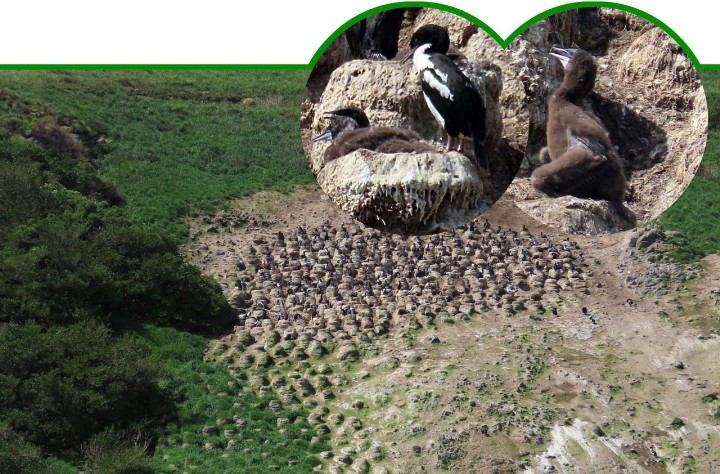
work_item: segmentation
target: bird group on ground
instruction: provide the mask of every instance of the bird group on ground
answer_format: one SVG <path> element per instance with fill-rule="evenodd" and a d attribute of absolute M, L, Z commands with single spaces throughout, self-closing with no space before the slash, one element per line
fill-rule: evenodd
<path fill-rule="evenodd" d="M 547 145 L 540 153 L 541 165 L 532 173 L 531 184 L 538 192 L 551 197 L 569 195 L 581 198 L 604 199 L 621 207 L 626 193 L 626 179 L 618 153 L 610 139 L 610 134 L 602 122 L 583 102 L 590 95 L 594 87 L 597 69 L 593 56 L 581 49 L 566 49 L 554 47 L 547 53 L 562 63 L 564 74 L 563 82 L 550 100 L 547 127 Z M 473 140 L 473 156 L 477 169 L 490 174 L 490 166 L 484 144 L 486 133 L 486 111 L 483 97 L 473 83 L 448 55 L 450 38 L 446 28 L 429 23 L 417 29 L 409 40 L 410 51 L 400 61 L 412 60 L 413 68 L 418 76 L 427 108 L 447 135 L 445 151 L 464 152 L 464 138 Z M 324 157 L 326 163 L 362 148 L 384 153 L 421 153 L 438 151 L 413 131 L 396 127 L 372 126 L 365 112 L 357 107 L 348 105 L 324 114 L 330 124 L 314 141 L 328 140 L 332 142 L 326 150 Z M 375 44 L 365 38 L 363 44 Z M 392 23 L 399 29 L 398 21 Z"/>

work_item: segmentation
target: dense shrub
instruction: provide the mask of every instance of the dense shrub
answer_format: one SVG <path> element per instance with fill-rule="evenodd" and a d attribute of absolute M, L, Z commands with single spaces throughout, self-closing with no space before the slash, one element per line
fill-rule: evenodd
<path fill-rule="evenodd" d="M 6 425 L 0 423 L 0 474 L 14 474 L 28 472 L 38 473 L 38 474 L 51 472 L 46 465 L 39 448 L 27 442 L 18 434 Z"/>
<path fill-rule="evenodd" d="M 0 113 L 11 108 L 13 114 L 0 116 L 0 473 L 33 473 L 73 471 L 62 459 L 93 472 L 153 472 L 145 450 L 167 420 L 174 418 L 175 394 L 167 388 L 166 362 L 150 355 L 148 346 L 128 330 L 146 322 L 206 333 L 217 332 L 231 322 L 232 312 L 218 285 L 184 262 L 175 243 L 165 236 L 129 223 L 119 193 L 98 175 L 81 141 L 69 127 L 59 125 L 53 117 L 42 119 L 47 110 L 38 107 L 31 120 L 21 107 L 8 106 L 13 99 L 0 94 Z"/>
<path fill-rule="evenodd" d="M 146 322 L 153 322 L 160 325 L 167 325 L 195 332 L 218 332 L 227 328 L 234 321 L 234 313 L 224 297 L 217 282 L 202 275 L 198 269 L 184 262 L 178 252 L 175 244 L 167 238 L 153 233 L 141 232 L 134 228 L 116 228 L 102 230 L 92 241 L 91 253 L 96 256 L 98 263 L 114 277 L 104 281 L 102 288 L 96 288 L 95 304 L 105 306 L 115 315 L 124 318 L 136 318 Z"/>
<path fill-rule="evenodd" d="M 156 472 L 153 459 L 147 456 L 147 452 L 150 442 L 142 435 L 132 436 L 118 432 L 111 428 L 95 436 L 81 447 L 83 461 L 84 471 L 92 473 L 135 474 L 151 474 Z"/>
<path fill-rule="evenodd" d="M 156 382 L 159 375 L 156 365 L 148 355 L 147 347 L 131 337 L 114 338 L 109 329 L 98 321 L 87 320 L 64 327 L 52 327 L 46 330 L 36 323 L 17 324 L 9 323 L 0 326 L 0 419 L 27 440 L 53 453 L 69 456 L 83 443 L 109 426 L 138 431 L 150 429 L 147 420 L 164 418 L 168 413 L 168 405 Z"/>
<path fill-rule="evenodd" d="M 217 332 L 231 322 L 232 312 L 218 285 L 184 262 L 175 243 L 161 235 L 130 226 L 119 209 L 98 200 L 74 178 L 62 184 L 50 164 L 57 158 L 26 140 L 0 133 L 0 256 L 0 322 L 37 320 L 47 325 L 75 321 L 78 311 L 123 325 L 129 320 L 149 321 L 195 331 Z M 64 176 L 77 175 L 70 166 L 62 165 Z M 85 163 L 76 159 L 76 168 L 85 169 Z M 68 184 L 83 187 L 81 192 Z"/>

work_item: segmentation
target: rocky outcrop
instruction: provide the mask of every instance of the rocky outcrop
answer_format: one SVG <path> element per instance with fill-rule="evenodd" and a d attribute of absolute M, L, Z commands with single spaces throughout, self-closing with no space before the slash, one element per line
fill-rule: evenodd
<path fill-rule="evenodd" d="M 617 108 L 628 118 L 608 117 L 616 131 L 615 142 L 630 171 L 634 207 L 645 221 L 657 216 L 670 206 L 683 192 L 698 170 L 707 139 L 708 119 L 706 98 L 696 70 L 680 46 L 658 27 L 646 25 L 639 31 L 638 37 L 623 51 L 618 49 L 617 54 L 623 53 L 614 64 L 608 63 L 606 79 L 602 83 L 601 94 L 626 106 Z"/>
<path fill-rule="evenodd" d="M 666 232 L 654 227 L 645 227 L 636 229 L 624 236 L 625 257 L 619 265 L 620 272 L 625 278 L 625 284 L 643 297 L 656 296 L 662 296 L 682 288 L 688 281 L 699 277 L 701 267 L 696 264 L 680 264 L 671 260 L 670 253 L 674 246 L 670 239 L 675 236 L 673 232 Z"/>
<path fill-rule="evenodd" d="M 554 227 L 569 233 L 580 233 L 590 235 L 619 232 L 634 228 L 637 222 L 635 217 L 630 211 L 618 209 L 618 205 L 604 200 L 581 199 L 571 196 L 565 196 L 557 198 L 549 198 L 545 197 L 516 203 L 522 210 L 539 221 L 546 223 L 552 222 Z"/>
<path fill-rule="evenodd" d="M 371 226 L 395 232 L 417 234 L 455 228 L 471 220 L 490 206 L 491 184 L 484 175 L 479 175 L 477 169 L 468 158 L 458 153 L 383 154 L 361 149 L 328 163 L 318 174 L 318 181 L 322 183 L 324 191 L 344 210 L 359 221 Z"/>
<path fill-rule="evenodd" d="M 504 51 L 493 39 L 481 31 L 471 37 L 464 51 L 471 58 L 486 57 L 502 68 L 504 83 L 499 103 L 503 116 L 505 134 L 509 141 L 524 147 L 526 159 L 518 176 L 507 191 L 508 195 L 532 216 L 549 225 L 579 233 L 591 234 L 615 232 L 629 228 L 611 206 L 568 198 L 557 200 L 541 196 L 529 189 L 528 176 L 537 164 L 539 151 L 545 144 L 547 103 L 563 77 L 559 64 L 545 53 L 554 44 L 579 46 L 595 54 L 599 72 L 594 95 L 587 104 L 606 125 L 623 163 L 629 184 L 626 206 L 637 216 L 637 224 L 646 223 L 667 209 L 683 192 L 698 169 L 707 137 L 707 105 L 703 89 L 693 65 L 677 43 L 657 26 L 626 12 L 603 8 L 588 8 L 554 15 L 537 23 L 524 32 Z"/>
<path fill-rule="evenodd" d="M 502 138 L 502 115 L 497 104 L 502 88 L 501 69 L 487 61 L 459 61 L 460 66 L 476 86 L 485 104 L 487 133 L 484 143 L 493 174 L 489 177 L 480 178 L 477 170 L 468 171 L 472 166 L 469 159 L 458 154 L 430 154 L 423 156 L 361 154 L 362 158 L 342 159 L 325 172 L 323 156 L 327 143 L 310 143 L 309 138 L 319 133 L 326 125 L 322 113 L 349 105 L 358 106 L 366 112 L 372 125 L 400 127 L 414 130 L 426 140 L 436 144 L 438 150 L 444 149 L 445 133 L 435 121 L 424 100 L 418 75 L 412 68 L 412 62 L 356 60 L 343 63 L 333 71 L 318 101 L 310 105 L 305 102 L 303 123 L 312 122 L 304 141 L 309 164 L 324 191 L 341 207 L 363 222 L 393 230 L 414 229 L 418 232 L 454 227 L 481 213 L 502 194 L 514 175 L 517 161 L 506 160 L 507 151 L 500 146 Z M 470 23 L 457 23 L 456 17 L 443 12 L 440 16 L 420 11 L 413 28 L 432 22 L 448 26 L 452 39 L 462 42 L 478 29 Z M 356 181 L 359 176 L 367 177 L 369 171 L 386 174 Z M 370 188 L 374 190 L 371 197 L 365 192 Z M 453 170 L 458 170 L 461 175 L 453 176 Z M 428 214 L 429 209 L 442 214 Z M 363 190 L 362 198 L 357 194 L 359 189 Z M 404 210 L 413 208 L 411 215 Z M 418 173 L 437 173 L 431 176 Z M 430 202 L 420 202 L 428 197 Z"/>

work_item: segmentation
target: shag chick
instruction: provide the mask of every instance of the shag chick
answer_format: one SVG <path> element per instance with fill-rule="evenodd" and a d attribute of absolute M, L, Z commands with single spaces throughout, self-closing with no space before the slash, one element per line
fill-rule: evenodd
<path fill-rule="evenodd" d="M 473 84 L 450 58 L 446 54 L 450 45 L 450 40 L 446 29 L 433 24 L 420 27 L 413 35 L 410 42 L 411 51 L 403 60 L 407 60 L 412 55 L 414 68 L 419 73 L 424 97 L 429 109 L 437 121 L 448 134 L 447 151 L 453 150 L 462 151 L 463 145 L 462 137 L 472 138 L 476 161 L 479 167 L 488 169 L 484 146 L 486 131 L 486 116 L 484 103 L 479 93 Z"/>
<path fill-rule="evenodd" d="M 356 107 L 350 106 L 325 113 L 330 122 L 328 126 L 322 133 L 315 137 L 312 141 L 332 140 L 332 144 L 327 148 L 324 154 L 324 163 L 328 162 L 362 148 L 380 153 L 417 153 L 438 152 L 430 144 L 423 142 L 418 134 L 411 130 L 385 126 L 371 127 L 369 121 L 364 111 Z"/>
<path fill-rule="evenodd" d="M 611 142 L 608 132 L 598 117 L 590 110 L 583 107 L 582 100 L 592 92 L 596 80 L 597 67 L 592 56 L 582 49 L 562 49 L 553 47 L 550 54 L 560 60 L 564 69 L 564 81 L 554 94 L 549 105 L 549 117 L 547 127 L 547 147 L 541 151 L 541 161 L 546 162 L 532 173 L 531 182 L 535 189 L 552 197 L 570 195 L 581 198 L 603 199 L 616 202 L 625 213 L 622 203 L 626 192 L 626 179 L 617 153 Z"/>

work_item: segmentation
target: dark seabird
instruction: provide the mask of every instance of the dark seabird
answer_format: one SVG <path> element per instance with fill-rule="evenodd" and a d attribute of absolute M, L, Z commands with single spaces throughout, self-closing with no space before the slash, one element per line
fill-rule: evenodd
<path fill-rule="evenodd" d="M 582 49 L 562 49 L 553 47 L 550 54 L 560 60 L 565 70 L 563 83 L 553 96 L 549 105 L 549 117 L 547 127 L 547 147 L 541 151 L 541 161 L 546 162 L 532 173 L 531 183 L 536 189 L 552 197 L 570 195 L 582 198 L 603 199 L 615 202 L 624 211 L 622 204 L 626 191 L 626 180 L 619 157 L 611 142 L 608 132 L 598 117 L 590 110 L 583 107 L 582 101 L 593 91 L 597 70 L 594 58 Z"/>
<path fill-rule="evenodd" d="M 463 146 L 462 137 L 472 138 L 477 164 L 486 170 L 488 166 L 485 154 L 484 141 L 486 133 L 485 108 L 482 98 L 473 84 L 450 58 L 446 54 L 450 45 L 450 40 L 446 29 L 436 25 L 425 25 L 417 30 L 413 35 L 410 42 L 411 51 L 404 59 L 408 59 L 412 54 L 414 67 L 419 73 L 424 97 L 431 113 L 448 134 L 447 151 L 454 149 L 456 140 L 460 141 L 455 149 L 461 152 Z"/>
<path fill-rule="evenodd" d="M 415 131 L 394 127 L 387 127 L 383 126 L 371 127 L 366 115 L 360 108 L 349 106 L 329 112 L 325 114 L 330 120 L 329 126 L 319 135 L 315 137 L 312 141 L 332 140 L 332 144 L 327 148 L 324 154 L 325 163 L 331 161 L 361 148 L 382 153 L 414 153 L 437 152 L 437 150 L 429 144 L 421 141 L 420 137 Z"/>
<path fill-rule="evenodd" d="M 380 12 L 356 23 L 345 31 L 345 36 L 352 54 L 354 58 L 389 59 L 396 56 L 398 49 L 398 41 L 405 11 L 404 7 Z"/>

